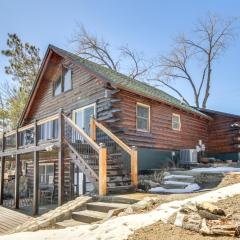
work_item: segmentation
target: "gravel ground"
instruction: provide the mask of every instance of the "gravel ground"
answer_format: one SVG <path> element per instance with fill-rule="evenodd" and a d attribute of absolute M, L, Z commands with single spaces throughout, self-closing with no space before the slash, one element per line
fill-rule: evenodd
<path fill-rule="evenodd" d="M 158 222 L 145 228 L 139 230 L 129 237 L 128 240 L 215 240 L 213 239 L 222 240 L 227 240 L 234 239 L 231 237 L 216 237 L 202 236 L 201 234 L 194 232 L 182 229 L 169 224 L 165 224 L 161 222 Z M 236 220 L 240 221 L 240 195 L 220 201 L 215 204 L 222 208 L 223 208 L 227 214 L 232 214 L 232 218 Z M 217 188 L 222 187 L 236 183 L 240 183 L 240 174 L 228 174 L 222 181 Z M 189 197 L 191 196 L 193 195 L 189 195 Z M 175 199 L 170 199 L 173 200 Z"/>

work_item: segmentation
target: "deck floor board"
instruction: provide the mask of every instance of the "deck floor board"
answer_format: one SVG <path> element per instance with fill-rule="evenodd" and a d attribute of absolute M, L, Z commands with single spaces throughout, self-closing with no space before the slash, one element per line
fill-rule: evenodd
<path fill-rule="evenodd" d="M 7 208 L 1 207 L 0 208 L 0 235 L 8 234 L 9 233 L 15 229 L 18 226 L 31 219 L 33 218 L 29 216 L 24 214 L 17 211 L 12 210 Z"/>

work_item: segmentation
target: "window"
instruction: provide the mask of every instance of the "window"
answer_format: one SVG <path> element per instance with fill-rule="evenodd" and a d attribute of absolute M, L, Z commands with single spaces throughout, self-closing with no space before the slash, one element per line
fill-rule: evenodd
<path fill-rule="evenodd" d="M 53 185 L 54 183 L 54 164 L 50 163 L 48 164 L 40 164 L 39 167 L 39 177 L 40 185 Z"/>
<path fill-rule="evenodd" d="M 58 96 L 61 92 L 61 77 L 59 77 L 54 84 L 54 96 Z"/>
<path fill-rule="evenodd" d="M 56 119 L 57 120 L 50 121 L 40 125 L 39 128 L 39 139 L 42 141 L 46 140 L 57 139 L 58 137 L 58 120 Z"/>
<path fill-rule="evenodd" d="M 63 90 L 64 92 L 69 90 L 72 89 L 72 76 L 71 76 L 72 74 L 71 69 L 64 69 L 63 84 L 64 88 L 63 86 Z"/>
<path fill-rule="evenodd" d="M 136 126 L 137 130 L 149 132 L 150 130 L 150 106 L 139 103 L 137 103 L 136 112 Z"/>
<path fill-rule="evenodd" d="M 63 67 L 61 76 L 54 82 L 53 91 L 53 95 L 56 96 L 60 95 L 63 92 L 65 92 L 71 89 L 72 89 L 72 73 L 71 69 L 65 68 L 64 69 Z"/>
<path fill-rule="evenodd" d="M 173 112 L 172 117 L 172 129 L 175 130 L 176 130 L 180 131 L 181 127 L 181 123 L 180 116 L 179 114 L 174 114 Z"/>

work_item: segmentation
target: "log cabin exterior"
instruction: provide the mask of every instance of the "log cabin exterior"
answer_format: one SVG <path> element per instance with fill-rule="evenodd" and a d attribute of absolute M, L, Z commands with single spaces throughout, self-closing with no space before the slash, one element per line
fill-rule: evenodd
<path fill-rule="evenodd" d="M 37 213 L 39 205 L 39 187 L 44 184 L 53 186 L 54 192 L 52 198 L 57 198 L 59 205 L 71 199 L 79 190 L 75 185 L 81 170 L 101 196 L 110 192 L 137 187 L 137 172 L 146 169 L 159 168 L 173 160 L 177 162 L 180 149 L 194 149 L 200 140 L 206 145 L 206 150 L 212 155 L 221 153 L 221 149 L 216 147 L 221 131 L 225 125 L 231 133 L 228 139 L 222 140 L 222 144 L 227 147 L 223 153 L 239 154 L 238 144 L 233 144 L 233 140 L 238 141 L 239 130 L 232 131 L 232 124 L 240 120 L 238 116 L 228 116 L 222 120 L 221 116 L 185 105 L 175 98 L 160 90 L 89 61 L 54 46 L 49 45 L 29 99 L 23 112 L 17 130 L 3 134 L 1 146 L 0 204 L 3 204 L 4 192 L 4 167 L 7 161 L 14 160 L 16 164 L 15 177 L 14 204 L 17 209 L 19 205 L 19 179 L 23 173 L 23 169 L 27 169 L 26 173 L 33 196 L 33 213 Z"/>

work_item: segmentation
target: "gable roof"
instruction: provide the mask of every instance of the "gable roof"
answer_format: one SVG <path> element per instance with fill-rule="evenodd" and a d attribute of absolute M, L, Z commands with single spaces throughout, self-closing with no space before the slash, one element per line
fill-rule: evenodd
<path fill-rule="evenodd" d="M 194 108 L 181 102 L 181 101 L 174 97 L 159 89 L 138 80 L 129 77 L 125 75 L 113 70 L 88 60 L 80 57 L 75 54 L 69 52 L 52 45 L 48 46 L 54 51 L 62 56 L 66 56 L 70 58 L 74 63 L 84 66 L 92 72 L 100 76 L 110 82 L 117 85 L 121 88 L 121 87 L 142 95 L 162 101 L 181 109 L 209 118 L 210 117 Z"/>
<path fill-rule="evenodd" d="M 192 107 L 183 103 L 179 100 L 163 91 L 138 80 L 129 77 L 116 71 L 115 71 L 88 60 L 80 57 L 72 53 L 57 47 L 53 45 L 49 45 L 43 61 L 38 75 L 35 81 L 33 88 L 26 106 L 22 114 L 19 124 L 21 124 L 24 116 L 33 96 L 36 87 L 42 71 L 45 62 L 48 54 L 51 50 L 63 57 L 68 57 L 72 62 L 76 64 L 84 67 L 93 73 L 107 81 L 115 85 L 120 88 L 122 88 L 146 97 L 159 101 L 164 102 L 175 107 L 198 115 L 211 120 L 211 117 Z"/>

